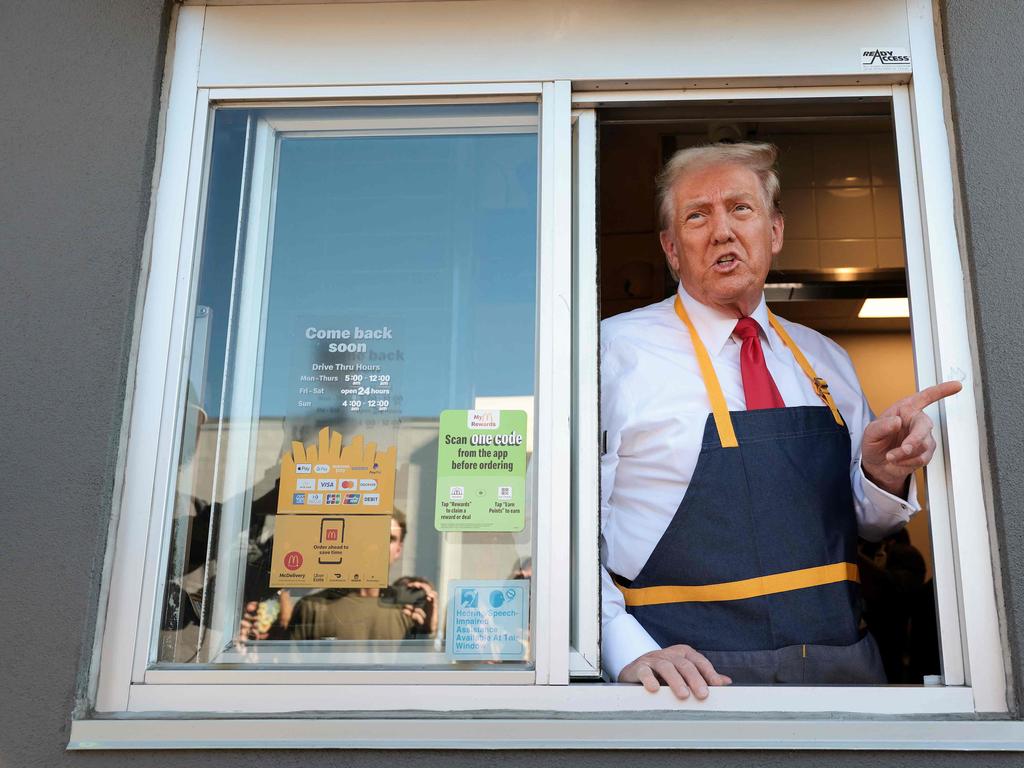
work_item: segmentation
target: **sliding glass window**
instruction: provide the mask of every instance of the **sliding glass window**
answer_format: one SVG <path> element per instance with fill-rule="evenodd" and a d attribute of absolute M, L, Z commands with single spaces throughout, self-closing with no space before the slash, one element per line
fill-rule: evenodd
<path fill-rule="evenodd" d="M 192 331 L 178 399 L 179 453 L 164 535 L 165 581 L 150 658 L 157 665 L 296 664 L 391 668 L 529 668 L 534 506 L 531 468 L 537 319 L 538 111 L 536 104 L 508 105 L 215 109 L 205 189 L 205 216 L 191 313 Z"/>

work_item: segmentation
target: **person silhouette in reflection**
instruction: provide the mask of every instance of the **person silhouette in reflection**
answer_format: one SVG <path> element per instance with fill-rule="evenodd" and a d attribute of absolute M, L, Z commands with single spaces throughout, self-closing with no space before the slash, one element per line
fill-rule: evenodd
<path fill-rule="evenodd" d="M 437 593 L 430 581 L 420 576 L 403 576 L 386 588 L 334 588 L 308 595 L 295 602 L 287 589 L 279 592 L 279 612 L 275 620 L 268 621 L 268 617 L 258 601 L 247 602 L 240 629 L 240 641 L 261 639 L 324 640 L 397 640 L 435 636 L 438 624 Z M 407 522 L 404 514 L 396 509 L 391 520 L 389 560 L 392 565 L 400 558 L 407 531 Z"/>

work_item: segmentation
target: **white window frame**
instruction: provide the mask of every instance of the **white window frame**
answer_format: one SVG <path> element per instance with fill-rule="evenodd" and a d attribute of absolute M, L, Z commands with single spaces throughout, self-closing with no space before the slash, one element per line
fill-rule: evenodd
<path fill-rule="evenodd" d="M 247 225 L 237 301 L 232 303 L 230 326 L 260 330 L 234 339 L 230 428 L 226 451 L 217 453 L 214 471 L 223 472 L 228 486 L 248 489 L 246 493 L 222 502 L 217 524 L 223 531 L 245 530 L 245 511 L 252 503 L 255 442 L 254 420 L 258 415 L 266 331 L 266 310 L 272 261 L 274 182 L 279 137 L 328 136 L 334 137 L 481 134 L 539 132 L 539 118 L 513 115 L 470 116 L 436 115 L 431 116 L 383 115 L 372 117 L 319 113 L 307 114 L 287 109 L 284 114 L 272 111 L 251 118 L 247 130 L 252 133 L 252 144 L 243 163 L 250 178 L 242 187 L 250 190 L 240 203 L 238 226 Z M 214 637 L 234 638 L 241 618 L 241 606 L 233 597 L 240 593 L 244 562 L 232 537 L 220 536 L 216 562 L 223 564 L 214 591 L 212 616 L 205 627 Z M 148 655 L 141 654 L 137 643 L 132 679 L 147 682 L 203 679 L 202 675 L 174 673 L 147 668 L 147 661 L 156 657 L 160 633 L 150 630 L 161 618 L 165 602 L 154 599 L 154 611 L 147 621 L 140 612 L 139 639 L 149 636 Z M 382 665 L 394 660 L 393 653 L 344 650 L 310 657 L 306 653 L 281 650 L 273 654 L 279 664 Z M 497 669 L 486 674 L 436 670 L 430 680 L 486 680 L 499 683 L 534 681 L 533 671 Z M 172 520 L 154 504 L 152 530 L 162 530 L 163 540 L 158 550 L 166 556 Z M 436 664 L 443 653 L 425 650 L 418 653 L 401 652 L 402 665 Z M 246 664 L 244 651 L 219 652 L 215 665 Z M 162 434 L 180 435 L 182 425 L 174 419 L 174 407 L 165 410 Z M 155 579 L 152 596 L 165 594 L 166 580 Z M 381 677 L 371 677 L 379 682 L 402 679 L 398 670 Z M 363 671 L 350 677 L 358 682 L 368 677 Z M 166 574 L 166 559 L 155 573 Z M 331 672 L 343 683 L 347 675 Z M 209 137 L 206 146 L 192 151 L 208 151 Z M 178 458 L 171 456 L 172 466 L 177 466 Z"/>
<path fill-rule="evenodd" d="M 943 719 L 1007 712 L 1003 637 L 999 626 L 988 515 L 982 490 L 976 355 L 972 352 L 955 218 L 952 172 L 930 2 L 909 0 L 914 72 L 910 85 L 829 86 L 601 91 L 599 102 L 655 101 L 888 95 L 892 100 L 900 163 L 911 301 L 933 311 L 915 313 L 916 361 L 921 386 L 949 376 L 966 378 L 962 395 L 930 410 L 940 429 L 940 448 L 929 474 L 946 685 L 934 687 L 722 687 L 705 702 L 675 700 L 666 689 L 651 695 L 638 686 L 569 684 L 569 674 L 594 674 L 597 631 L 579 632 L 571 645 L 569 550 L 573 546 L 578 574 L 596 567 L 596 526 L 578 511 L 575 533 L 564 510 L 596 508 L 596 444 L 588 455 L 586 442 L 596 434 L 596 365 L 572 351 L 597 340 L 593 229 L 580 200 L 592 207 L 592 164 L 573 161 L 573 121 L 577 126 L 577 159 L 592 151 L 595 93 L 574 93 L 569 80 L 528 83 L 227 88 L 198 87 L 203 9 L 179 9 L 162 139 L 134 374 L 125 413 L 130 416 L 98 622 L 100 632 L 89 683 L 94 715 L 73 721 L 71 748 L 243 746 L 559 747 L 834 748 L 876 746 L 892 748 L 1010 748 L 1024 745 L 1024 725 L 1013 722 L 939 722 Z M 276 670 L 145 670 L 157 583 L 164 519 L 174 440 L 168 438 L 187 345 L 187 312 L 195 270 L 212 102 L 366 104 L 538 99 L 541 103 L 538 286 L 537 457 L 536 571 L 540 584 L 534 608 L 535 671 L 517 679 L 521 672 L 456 672 L 461 685 L 449 683 L 450 672 L 388 672 Z M 596 594 L 583 577 L 577 582 L 579 609 L 596 612 Z M 270 718 L 266 715 L 313 711 L 331 713 L 331 718 Z M 457 714 L 481 709 L 507 715 L 482 722 Z M 169 736 L 163 716 L 188 713 Z M 396 712 L 408 713 L 399 730 L 388 717 Z"/>

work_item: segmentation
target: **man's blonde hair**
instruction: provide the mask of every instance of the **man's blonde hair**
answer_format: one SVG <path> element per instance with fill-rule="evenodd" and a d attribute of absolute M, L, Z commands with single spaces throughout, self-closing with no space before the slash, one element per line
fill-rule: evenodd
<path fill-rule="evenodd" d="M 677 151 L 668 161 L 658 175 L 656 181 L 659 222 L 662 231 L 670 228 L 675 215 L 675 203 L 672 191 L 677 181 L 686 174 L 708 166 L 720 164 L 736 164 L 747 168 L 756 174 L 761 184 L 765 206 L 774 214 L 781 214 L 780 193 L 780 180 L 775 166 L 778 152 L 774 145 L 767 143 L 744 142 L 740 143 L 719 143 L 687 148 Z"/>

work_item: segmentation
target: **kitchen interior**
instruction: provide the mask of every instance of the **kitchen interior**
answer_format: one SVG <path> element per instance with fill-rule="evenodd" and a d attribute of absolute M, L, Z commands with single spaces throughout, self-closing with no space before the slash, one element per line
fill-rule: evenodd
<path fill-rule="evenodd" d="M 678 149 L 714 142 L 765 141 L 778 146 L 785 228 L 784 246 L 766 280 L 766 297 L 773 312 L 830 336 L 850 354 L 873 412 L 877 413 L 916 390 L 897 157 L 890 103 L 882 98 L 758 103 L 707 102 L 601 108 L 598 112 L 598 224 L 601 317 L 607 317 L 664 299 L 675 291 L 675 279 L 668 270 L 659 242 L 654 179 L 662 164 Z M 881 645 L 890 683 L 921 684 L 924 676 L 939 674 L 932 574 L 932 550 L 924 476 L 919 472 L 917 487 L 922 508 L 901 535 L 878 545 L 862 541 L 861 566 L 867 622 Z"/>

